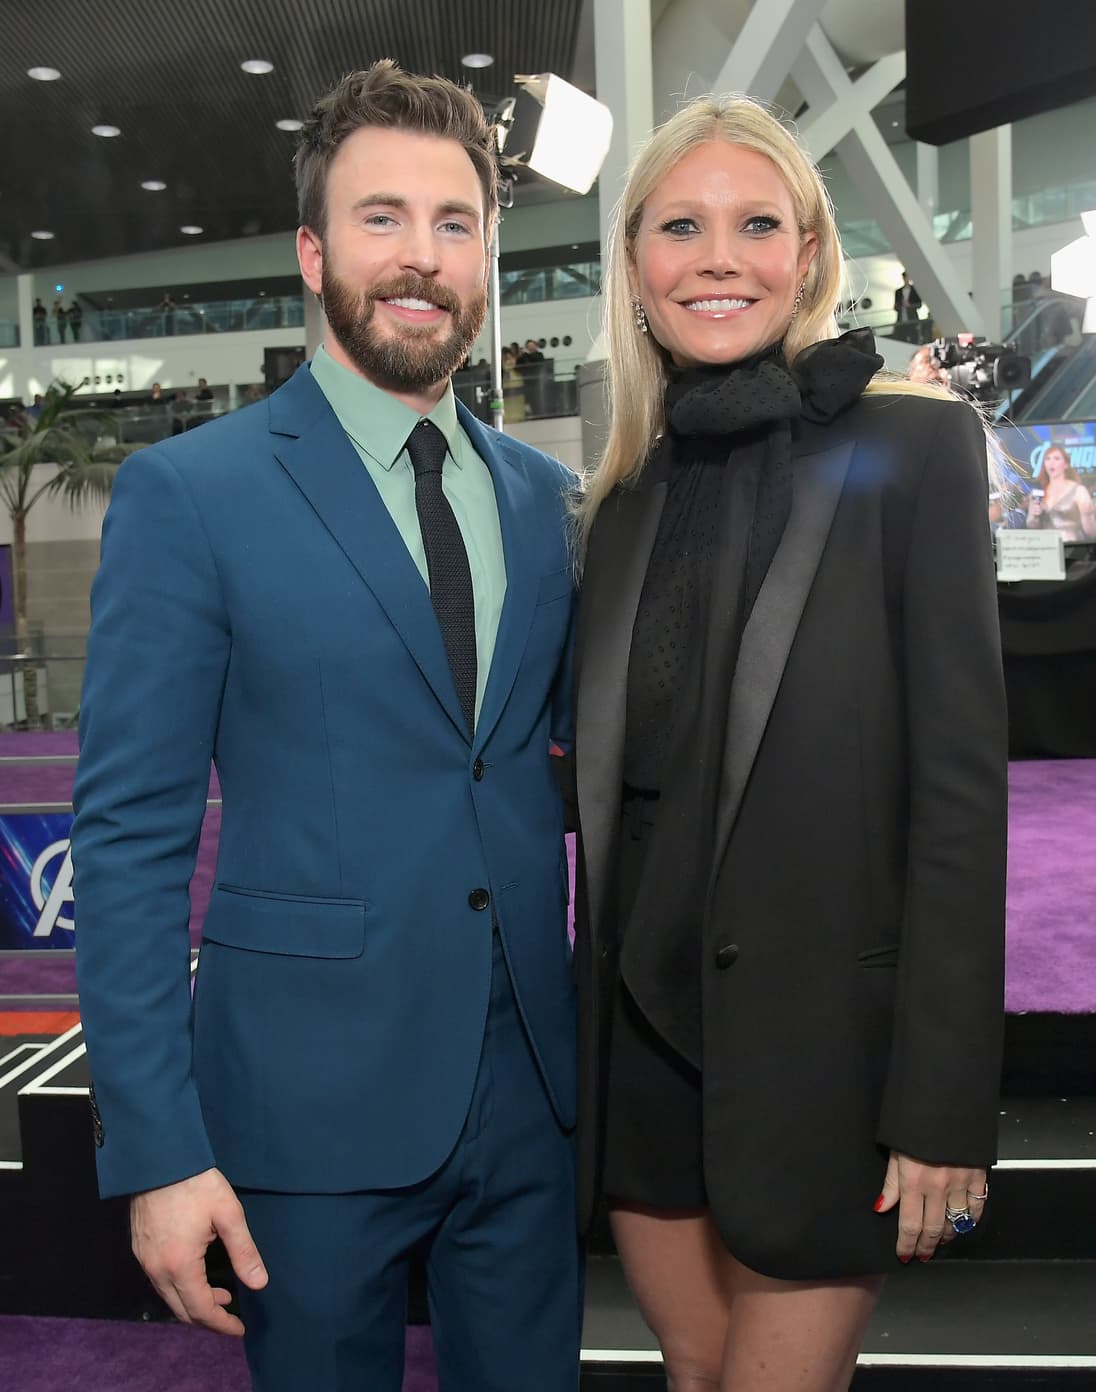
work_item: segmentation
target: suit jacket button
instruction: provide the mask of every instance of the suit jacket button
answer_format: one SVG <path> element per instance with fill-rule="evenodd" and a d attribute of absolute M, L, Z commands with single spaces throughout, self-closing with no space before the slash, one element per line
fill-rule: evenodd
<path fill-rule="evenodd" d="M 472 774 L 475 781 L 480 781 L 484 778 L 485 766 L 482 758 L 477 758 L 474 763 L 472 769 Z"/>
<path fill-rule="evenodd" d="M 737 960 L 739 953 L 739 947 L 734 944 L 728 944 L 718 949 L 715 955 L 715 964 L 718 969 L 724 970 L 732 966 Z"/>
<path fill-rule="evenodd" d="M 475 889 L 469 894 L 468 899 L 469 906 L 476 911 L 482 911 L 486 909 L 490 902 L 490 896 L 487 890 L 481 887 Z"/>

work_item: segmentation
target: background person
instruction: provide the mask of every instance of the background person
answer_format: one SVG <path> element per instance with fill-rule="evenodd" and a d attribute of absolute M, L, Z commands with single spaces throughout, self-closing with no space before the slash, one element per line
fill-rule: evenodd
<path fill-rule="evenodd" d="M 577 649 L 576 771 L 581 838 L 576 944 L 580 1007 L 580 1218 L 587 1222 L 600 1184 L 632 1289 L 662 1348 L 671 1387 L 830 1392 L 846 1388 L 883 1276 L 897 1261 L 923 1260 L 981 1216 L 995 1146 L 1003 1017 L 1003 923 L 1007 739 L 982 427 L 971 408 L 928 386 L 872 380 L 882 364 L 865 329 L 833 339 L 843 259 L 819 173 L 777 120 L 746 98 L 696 101 L 670 120 L 637 156 L 616 218 L 605 288 L 612 411 L 608 445 L 581 505 L 585 549 Z"/>

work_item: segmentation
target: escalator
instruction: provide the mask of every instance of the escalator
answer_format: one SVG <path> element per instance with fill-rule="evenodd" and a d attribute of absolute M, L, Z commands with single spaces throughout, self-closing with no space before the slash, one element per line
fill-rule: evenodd
<path fill-rule="evenodd" d="M 997 419 L 1007 418 L 1013 424 L 1096 418 L 1096 335 L 1080 336 L 1076 332 L 1064 333 L 1056 321 L 1062 314 L 1061 302 L 1050 297 L 1035 305 L 1026 316 L 1015 323 L 1005 338 L 1031 359 L 1032 373 L 1030 384 L 1004 401 L 996 412 Z"/>

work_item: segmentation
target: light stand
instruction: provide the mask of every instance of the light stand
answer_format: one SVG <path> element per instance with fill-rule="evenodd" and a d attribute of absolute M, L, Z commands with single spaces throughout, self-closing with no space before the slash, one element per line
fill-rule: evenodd
<path fill-rule="evenodd" d="M 613 125 L 610 109 L 554 74 L 515 77 L 516 95 L 503 101 L 493 116 L 499 177 L 500 209 L 511 207 L 517 167 L 526 167 L 568 190 L 585 195 L 593 184 L 608 151 Z M 490 245 L 488 286 L 491 333 L 491 401 L 492 425 L 501 432 L 504 427 L 504 398 L 499 261 L 499 217 L 495 224 Z"/>

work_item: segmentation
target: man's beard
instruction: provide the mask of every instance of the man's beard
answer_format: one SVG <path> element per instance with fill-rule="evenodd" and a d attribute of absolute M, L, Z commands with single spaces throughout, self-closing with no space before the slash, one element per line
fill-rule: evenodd
<path fill-rule="evenodd" d="M 487 312 L 487 291 L 483 288 L 465 303 L 448 287 L 409 273 L 358 292 L 338 277 L 325 256 L 322 272 L 323 309 L 335 338 L 363 376 L 390 391 L 419 392 L 449 378 L 465 360 L 482 327 Z M 427 300 L 450 313 L 449 331 L 439 338 L 437 325 L 423 326 L 408 324 L 384 333 L 373 324 L 378 299 L 413 298 Z"/>

